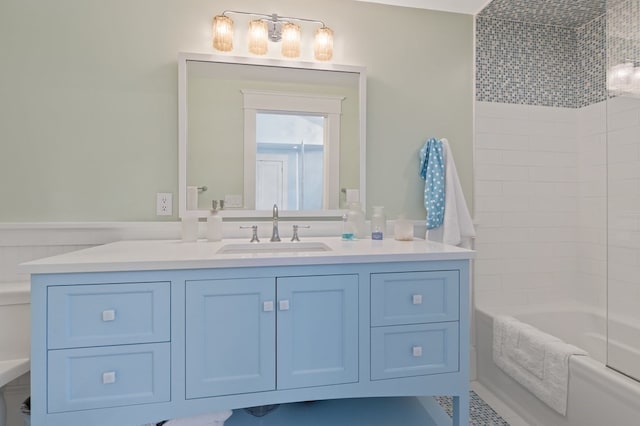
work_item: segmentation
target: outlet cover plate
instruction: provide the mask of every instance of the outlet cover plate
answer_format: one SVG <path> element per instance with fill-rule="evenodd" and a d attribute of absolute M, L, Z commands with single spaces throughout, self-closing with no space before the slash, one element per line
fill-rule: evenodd
<path fill-rule="evenodd" d="M 226 194 L 225 197 L 224 207 L 227 208 L 241 208 L 243 204 L 243 196 L 238 194 Z"/>
<path fill-rule="evenodd" d="M 172 216 L 172 193 L 157 193 L 156 202 L 156 216 Z"/>

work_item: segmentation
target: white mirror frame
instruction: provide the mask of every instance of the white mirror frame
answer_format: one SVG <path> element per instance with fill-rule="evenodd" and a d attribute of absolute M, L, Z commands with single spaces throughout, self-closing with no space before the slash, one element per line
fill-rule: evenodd
<path fill-rule="evenodd" d="M 187 61 L 193 61 L 253 65 L 285 68 L 292 69 L 305 69 L 327 71 L 347 72 L 359 75 L 359 184 L 360 202 L 364 210 L 366 203 L 366 71 L 364 67 L 323 63 L 242 57 L 216 55 L 201 53 L 191 53 L 181 52 L 178 56 L 178 170 L 178 190 L 179 216 L 195 215 L 203 218 L 210 214 L 209 210 L 186 211 L 187 175 L 187 147 L 188 143 L 187 106 Z M 343 210 L 326 209 L 324 210 L 304 211 L 281 210 L 281 216 L 304 217 L 337 217 L 343 214 Z M 239 209 L 225 209 L 220 212 L 223 217 L 271 217 L 271 211 L 262 211 Z"/>

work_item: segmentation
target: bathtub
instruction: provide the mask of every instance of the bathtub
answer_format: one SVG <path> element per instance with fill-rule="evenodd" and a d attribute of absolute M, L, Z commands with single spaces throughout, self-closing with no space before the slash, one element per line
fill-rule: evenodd
<path fill-rule="evenodd" d="M 493 311 L 476 309 L 476 320 L 477 380 L 492 392 L 528 423 L 533 426 L 623 426 L 640 424 L 640 383 L 625 376 L 605 366 L 606 346 L 605 335 L 606 325 L 604 315 L 579 305 L 568 305 L 561 309 L 556 307 L 528 307 L 516 310 Z M 562 416 L 542 402 L 517 382 L 507 375 L 494 364 L 492 359 L 493 317 L 497 313 L 511 315 L 567 342 L 586 350 L 591 356 L 572 356 L 570 362 L 569 396 L 566 416 Z M 625 351 L 624 345 L 618 345 Z"/>

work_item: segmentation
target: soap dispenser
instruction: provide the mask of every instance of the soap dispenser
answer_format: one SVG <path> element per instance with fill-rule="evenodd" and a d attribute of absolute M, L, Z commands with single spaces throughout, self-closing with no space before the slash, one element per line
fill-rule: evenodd
<path fill-rule="evenodd" d="M 384 213 L 384 207 L 380 206 L 373 206 L 373 213 L 371 219 L 371 236 L 372 240 L 382 240 L 386 231 L 386 219 Z"/>
<path fill-rule="evenodd" d="M 349 215 L 345 214 L 342 219 L 342 231 L 341 236 L 342 240 L 347 241 L 351 241 L 355 239 L 354 234 L 353 228 L 353 224 L 348 220 L 348 216 Z"/>
<path fill-rule="evenodd" d="M 350 209 L 347 215 L 348 216 L 348 220 L 352 225 L 353 232 L 356 238 L 364 238 L 366 234 L 366 226 L 364 213 L 362 212 L 360 202 L 354 202 L 350 204 Z"/>

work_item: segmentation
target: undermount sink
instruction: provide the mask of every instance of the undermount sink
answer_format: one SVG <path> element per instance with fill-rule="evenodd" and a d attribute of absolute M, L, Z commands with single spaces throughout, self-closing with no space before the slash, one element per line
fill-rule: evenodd
<path fill-rule="evenodd" d="M 324 252 L 333 250 L 328 246 L 321 242 L 267 242 L 265 243 L 240 243 L 226 244 L 217 251 L 218 254 L 239 254 L 262 253 L 281 253 L 304 252 Z"/>

